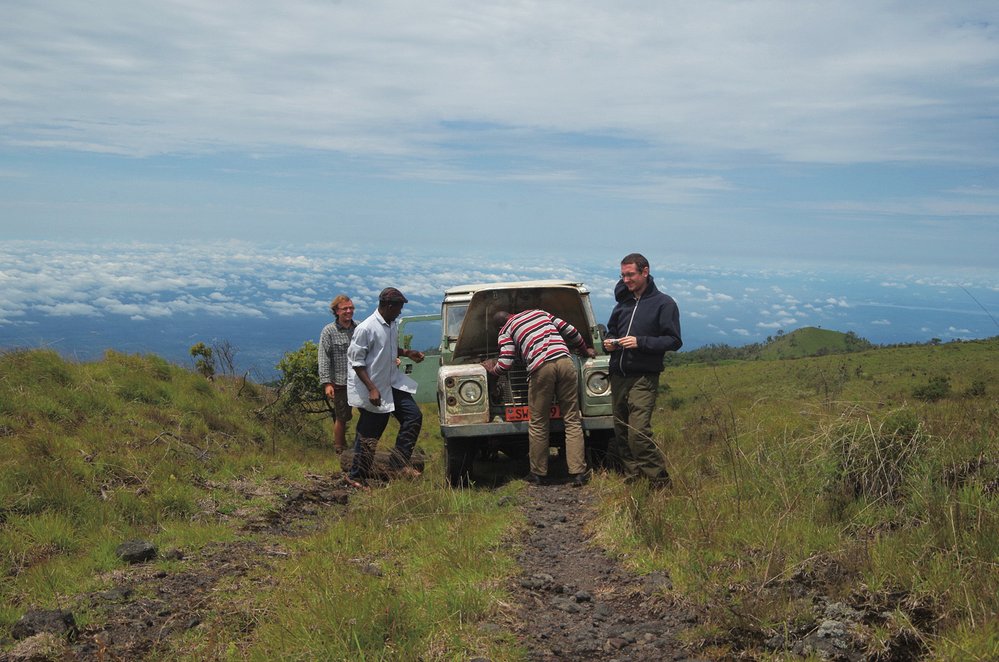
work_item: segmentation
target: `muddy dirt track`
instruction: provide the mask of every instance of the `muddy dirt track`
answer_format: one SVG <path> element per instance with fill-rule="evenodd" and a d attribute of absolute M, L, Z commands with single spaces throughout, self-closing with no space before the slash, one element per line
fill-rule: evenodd
<path fill-rule="evenodd" d="M 564 484 L 526 488 L 515 497 L 529 524 L 523 539 L 512 541 L 523 571 L 510 582 L 511 610 L 505 623 L 492 626 L 513 630 L 533 660 L 652 660 L 689 659 L 673 635 L 690 620 L 678 607 L 668 604 L 665 597 L 670 580 L 663 574 L 639 577 L 627 572 L 590 542 L 582 526 L 593 517 L 593 487 L 576 488 Z M 306 485 L 244 486 L 250 496 L 261 496 L 261 490 L 270 491 L 279 504 L 265 513 L 242 513 L 241 527 L 246 531 L 269 534 L 266 541 L 254 539 L 208 545 L 194 553 L 160 549 L 159 555 L 177 562 L 169 572 L 154 564 L 137 564 L 114 571 L 108 590 L 71 597 L 66 604 L 66 614 L 86 609 L 91 619 L 80 626 L 68 647 L 57 637 L 25 637 L 8 654 L 0 653 L 0 660 L 41 659 L 36 656 L 58 643 L 59 659 L 92 660 L 142 660 L 168 641 L 198 627 L 209 614 L 224 620 L 224 627 L 250 634 L 254 621 L 236 607 L 218 609 L 224 595 L 267 576 L 263 570 L 288 556 L 279 539 L 313 531 L 320 511 L 346 509 L 353 494 L 338 477 L 312 475 Z M 52 627 L 39 622 L 39 633 Z"/>
<path fill-rule="evenodd" d="M 583 526 L 594 517 L 594 496 L 591 487 L 576 488 L 563 484 L 527 487 L 519 497 L 530 527 L 520 545 L 518 560 L 523 572 L 510 588 L 517 609 L 517 620 L 513 627 L 519 639 L 530 652 L 529 659 L 542 661 L 555 660 L 693 660 L 677 641 L 676 634 L 694 620 L 681 606 L 669 603 L 666 596 L 670 585 L 669 577 L 659 572 L 640 577 L 626 571 L 617 562 L 591 543 Z"/>

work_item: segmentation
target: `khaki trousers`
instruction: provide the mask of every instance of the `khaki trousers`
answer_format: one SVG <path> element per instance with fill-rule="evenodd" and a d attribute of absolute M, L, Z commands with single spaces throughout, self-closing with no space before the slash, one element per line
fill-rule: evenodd
<path fill-rule="evenodd" d="M 564 357 L 543 363 L 528 377 L 528 403 L 530 411 L 529 432 L 530 466 L 531 472 L 539 476 L 547 476 L 550 439 L 550 415 L 553 402 L 556 395 L 560 406 L 565 426 L 565 440 L 568 469 L 571 474 L 579 474 L 586 471 L 584 440 L 578 400 L 578 380 L 575 365 L 570 358 Z"/>

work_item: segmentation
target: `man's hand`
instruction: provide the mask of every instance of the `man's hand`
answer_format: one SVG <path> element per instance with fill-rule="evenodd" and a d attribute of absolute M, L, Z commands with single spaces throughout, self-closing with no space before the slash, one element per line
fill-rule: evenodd
<path fill-rule="evenodd" d="M 335 392 L 335 388 L 333 384 L 329 383 L 324 385 L 324 393 L 326 398 L 332 400 L 334 397 Z"/>
<path fill-rule="evenodd" d="M 419 363 L 423 361 L 425 356 L 424 352 L 408 349 L 399 349 L 399 356 L 403 356 L 408 358 L 415 363 Z M 397 357 L 397 366 L 400 362 L 400 359 Z"/>
<path fill-rule="evenodd" d="M 381 406 L 381 396 L 380 391 L 375 387 L 369 388 L 369 400 L 373 405 L 377 407 Z"/>
<path fill-rule="evenodd" d="M 593 358 L 597 355 L 594 349 L 588 346 L 585 350 L 585 356 L 589 358 Z"/>
<path fill-rule="evenodd" d="M 497 359 L 491 358 L 483 361 L 479 364 L 489 373 L 493 373 L 494 370 L 497 363 Z"/>
<path fill-rule="evenodd" d="M 637 348 L 637 337 L 633 336 L 625 336 L 618 339 L 618 347 L 628 349 L 633 349 Z"/>

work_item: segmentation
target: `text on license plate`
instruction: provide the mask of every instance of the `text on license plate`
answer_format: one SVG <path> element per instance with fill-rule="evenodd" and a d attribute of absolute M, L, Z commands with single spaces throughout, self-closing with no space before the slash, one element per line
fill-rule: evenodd
<path fill-rule="evenodd" d="M 505 421 L 510 422 L 530 421 L 529 407 L 525 406 L 508 406 L 505 410 Z M 550 414 L 550 418 L 555 419 L 562 417 L 560 408 L 557 404 L 552 406 Z"/>

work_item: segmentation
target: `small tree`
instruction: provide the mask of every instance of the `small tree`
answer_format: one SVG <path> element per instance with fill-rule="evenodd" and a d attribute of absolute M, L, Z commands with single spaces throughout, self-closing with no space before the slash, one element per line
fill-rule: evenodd
<path fill-rule="evenodd" d="M 208 379 L 213 381 L 216 370 L 216 364 L 213 354 L 213 350 L 202 342 L 199 342 L 191 347 L 189 351 L 191 356 L 195 358 L 195 367 L 197 371 Z"/>
<path fill-rule="evenodd" d="M 283 373 L 279 383 L 280 399 L 284 409 L 303 409 L 309 412 L 326 411 L 325 400 L 320 388 L 318 368 L 318 346 L 311 340 L 305 342 L 299 349 L 286 353 L 275 367 Z"/>
<path fill-rule="evenodd" d="M 286 353 L 275 367 L 283 374 L 272 386 L 274 397 L 255 413 L 260 419 L 267 422 L 271 430 L 272 439 L 276 438 L 279 430 L 283 433 L 290 433 L 303 440 L 308 440 L 318 446 L 324 443 L 325 433 L 319 418 L 301 414 L 319 414 L 330 410 L 320 389 L 318 370 L 318 346 L 313 341 L 306 341 L 299 349 Z"/>

